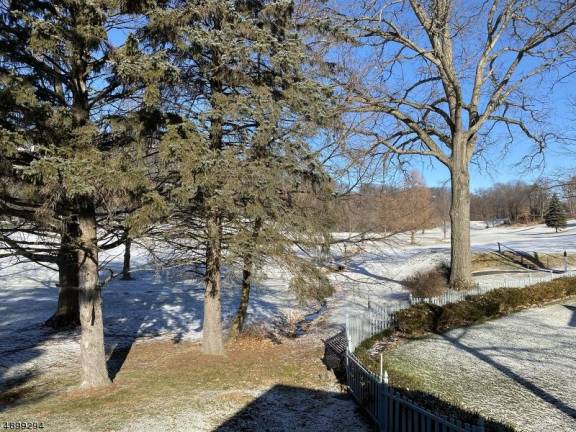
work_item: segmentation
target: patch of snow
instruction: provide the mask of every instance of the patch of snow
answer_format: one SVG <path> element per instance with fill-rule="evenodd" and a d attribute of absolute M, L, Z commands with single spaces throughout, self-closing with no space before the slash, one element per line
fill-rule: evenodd
<path fill-rule="evenodd" d="M 134 281 L 113 280 L 103 289 L 103 306 L 107 349 L 153 338 L 171 338 L 175 340 L 195 340 L 201 337 L 202 323 L 203 281 L 193 274 L 177 268 L 156 272 L 149 256 L 142 250 L 132 247 Z M 57 299 L 57 273 L 31 263 L 16 263 L 2 258 L 0 264 L 0 382 L 23 375 L 41 373 L 53 369 L 64 368 L 77 362 L 79 348 L 77 331 L 55 334 L 41 325 L 55 311 Z M 329 325 L 334 327 L 344 325 L 347 314 L 365 313 L 369 304 L 398 303 L 408 302 L 408 294 L 401 284 L 402 280 L 415 272 L 428 269 L 449 258 L 449 240 L 444 240 L 442 230 L 438 228 L 416 233 L 416 245 L 409 245 L 409 234 L 395 236 L 385 242 L 376 241 L 365 244 L 347 259 L 339 260 L 345 265 L 344 271 L 330 275 L 336 288 L 334 295 L 328 299 L 326 317 Z M 519 250 L 546 252 L 576 252 L 576 221 L 570 221 L 568 228 L 558 233 L 542 225 L 523 227 L 502 226 L 471 230 L 472 245 L 475 251 L 495 250 L 497 241 Z M 312 312 L 311 308 L 302 308 L 288 288 L 290 276 L 280 269 L 270 267 L 265 269 L 266 276 L 253 287 L 248 313 L 249 322 L 265 321 L 270 322 L 282 315 L 298 311 L 303 314 Z M 238 306 L 240 285 L 233 271 L 229 271 L 223 281 L 223 318 L 226 323 L 232 319 Z M 122 269 L 122 247 L 102 254 L 102 260 L 117 273 Z M 341 258 L 344 251 L 341 243 L 333 247 L 332 253 Z M 337 237 L 344 238 L 346 233 L 338 233 Z"/>
<path fill-rule="evenodd" d="M 576 387 L 572 381 L 576 364 L 576 306 L 573 302 L 524 311 L 510 316 L 473 327 L 453 330 L 445 334 L 407 343 L 391 352 L 391 356 L 400 367 L 417 373 L 427 389 L 450 400 L 454 398 L 470 410 L 512 425 L 516 430 L 527 432 L 554 431 L 576 431 Z"/>

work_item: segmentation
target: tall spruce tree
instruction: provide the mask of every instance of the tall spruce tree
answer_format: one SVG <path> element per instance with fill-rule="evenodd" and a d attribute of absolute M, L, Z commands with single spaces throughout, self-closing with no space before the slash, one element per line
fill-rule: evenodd
<path fill-rule="evenodd" d="M 558 232 L 558 230 L 567 226 L 567 218 L 565 208 L 559 198 L 557 194 L 554 194 L 551 199 L 545 214 L 544 218 L 545 222 L 548 227 L 555 228 L 555 231 Z"/>
<path fill-rule="evenodd" d="M 292 3 L 288 1 L 173 1 L 167 7 L 152 11 L 148 18 L 148 37 L 153 45 L 166 51 L 180 71 L 179 83 L 167 89 L 165 109 L 169 111 L 161 146 L 161 154 L 167 168 L 179 172 L 180 178 L 171 193 L 174 215 L 196 225 L 200 231 L 205 257 L 205 290 L 202 352 L 221 355 L 224 351 L 221 315 L 221 270 L 225 262 L 243 261 L 247 282 L 259 257 L 287 243 L 288 235 L 283 233 L 295 211 L 286 212 L 288 201 L 302 187 L 304 177 L 321 178 L 321 168 L 305 139 L 314 135 L 318 123 L 326 120 L 325 105 L 329 96 L 323 87 L 305 77 L 302 69 L 306 62 L 305 47 L 296 34 L 292 17 Z"/>
<path fill-rule="evenodd" d="M 36 198 L 41 204 L 35 214 L 62 216 L 75 226 L 62 236 L 63 243 L 69 242 L 75 254 L 65 254 L 68 265 L 77 267 L 79 308 L 81 325 L 80 358 L 82 387 L 94 387 L 109 383 L 105 360 L 101 296 L 98 275 L 97 210 L 109 211 L 122 206 L 124 201 L 140 197 L 144 205 L 155 201 L 141 160 L 142 148 L 138 133 L 130 132 L 140 130 L 138 116 L 130 114 L 137 110 L 139 97 L 153 101 L 154 86 L 147 85 L 166 73 L 160 57 L 142 55 L 134 38 L 130 36 L 122 46 L 113 43 L 109 35 L 132 31 L 136 21 L 131 17 L 140 7 L 151 5 L 152 1 L 95 0 L 15 1 L 1 3 L 0 34 L 0 87 L 3 117 L 0 124 L 0 151 L 4 173 L 15 174 L 38 188 Z M 30 155 L 25 165 L 20 164 L 22 154 Z"/>

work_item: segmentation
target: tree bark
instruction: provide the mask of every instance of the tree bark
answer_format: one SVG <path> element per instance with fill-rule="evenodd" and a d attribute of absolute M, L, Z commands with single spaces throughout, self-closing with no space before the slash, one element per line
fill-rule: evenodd
<path fill-rule="evenodd" d="M 85 199 L 80 205 L 78 219 L 80 231 L 79 268 L 79 301 L 81 328 L 80 348 L 81 377 L 81 387 L 86 388 L 93 388 L 110 384 L 105 357 L 101 293 L 98 281 L 98 249 L 97 245 L 95 207 L 89 199 Z"/>
<path fill-rule="evenodd" d="M 60 330 L 80 326 L 78 289 L 78 241 L 79 231 L 77 221 L 67 221 L 63 223 L 60 247 L 58 255 L 59 287 L 58 305 L 55 313 L 46 321 L 46 325 L 56 330 Z"/>
<path fill-rule="evenodd" d="M 450 285 L 453 289 L 462 290 L 472 287 L 471 268 L 470 218 L 470 202 L 469 175 L 467 163 L 463 162 L 461 163 L 455 163 L 451 170 L 451 180 L 452 198 L 450 211 L 451 227 L 451 262 Z"/>
<path fill-rule="evenodd" d="M 131 241 L 130 237 L 127 236 L 125 241 L 124 244 L 125 247 L 124 252 L 123 267 L 122 272 L 122 279 L 125 280 L 131 280 L 132 278 L 130 272 L 131 250 Z"/>
<path fill-rule="evenodd" d="M 221 318 L 221 277 L 220 273 L 221 257 L 221 232 L 219 216 L 211 215 L 207 219 L 206 269 L 204 305 L 202 353 L 213 355 L 224 355 L 224 349 Z"/>
<path fill-rule="evenodd" d="M 248 308 L 251 288 L 251 281 L 254 270 L 254 263 L 255 249 L 262 226 L 263 221 L 259 216 L 255 221 L 253 230 L 251 234 L 251 243 L 248 245 L 243 258 L 243 270 L 242 289 L 240 302 L 237 313 L 231 327 L 229 335 L 230 340 L 234 339 L 242 332 Z M 328 252 L 325 256 L 329 257 L 329 247 Z M 325 245 L 323 245 L 323 250 L 325 249 Z"/>
<path fill-rule="evenodd" d="M 231 326 L 229 336 L 229 340 L 233 340 L 242 332 L 248 308 L 251 288 L 251 281 L 253 270 L 252 254 L 248 254 L 244 257 L 243 264 L 243 273 L 241 297 L 238 309 L 234 320 Z"/>

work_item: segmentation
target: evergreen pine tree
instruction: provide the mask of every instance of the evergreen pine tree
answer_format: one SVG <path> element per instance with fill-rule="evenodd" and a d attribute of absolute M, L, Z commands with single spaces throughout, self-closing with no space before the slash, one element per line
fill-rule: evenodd
<path fill-rule="evenodd" d="M 322 169 L 313 152 L 308 148 L 307 139 L 315 134 L 318 125 L 329 117 L 325 111 L 328 92 L 303 74 L 302 68 L 306 61 L 305 47 L 296 32 L 292 16 L 292 3 L 288 1 L 244 1 L 228 2 L 207 0 L 172 2 L 168 8 L 153 11 L 149 16 L 148 37 L 155 47 L 166 50 L 180 71 L 180 80 L 167 93 L 165 110 L 174 113 L 166 115 L 165 133 L 162 138 L 161 153 L 168 169 L 178 172 L 181 177 L 170 194 L 174 217 L 197 225 L 204 250 L 205 286 L 202 352 L 221 355 L 224 351 L 221 317 L 221 270 L 225 263 L 243 263 L 245 288 L 264 256 L 282 256 L 297 242 L 310 243 L 324 239 L 323 235 L 307 235 L 314 223 L 294 206 L 298 195 L 315 187 L 322 190 Z M 243 296 L 242 309 L 247 306 L 247 296 Z"/>
<path fill-rule="evenodd" d="M 567 225 L 567 218 L 565 209 L 558 196 L 554 194 L 551 199 L 545 214 L 544 218 L 545 222 L 548 227 L 555 228 L 556 232 L 561 228 L 565 228 Z"/>
<path fill-rule="evenodd" d="M 140 100 L 152 105 L 156 91 L 153 82 L 167 74 L 159 57 L 143 56 L 134 37 L 129 37 L 123 46 L 115 46 L 108 36 L 118 30 L 130 31 L 137 21 L 129 18 L 143 5 L 150 6 L 152 1 L 99 0 L 95 1 L 59 0 L 50 2 L 13 0 L 1 4 L 0 33 L 0 94 L 2 117 L 0 125 L 0 152 L 5 173 L 19 173 L 20 180 L 36 186 L 36 199 L 41 204 L 36 210 L 36 219 L 53 218 L 69 221 L 75 226 L 62 235 L 63 244 L 67 243 L 62 255 L 76 274 L 81 327 L 80 358 L 82 387 L 94 387 L 109 383 L 105 360 L 100 288 L 98 279 L 97 210 L 112 211 L 138 196 L 141 203 L 153 208 L 155 200 L 142 160 L 142 144 L 138 132 L 141 128 L 137 112 Z M 22 155 L 29 155 L 22 165 Z"/>

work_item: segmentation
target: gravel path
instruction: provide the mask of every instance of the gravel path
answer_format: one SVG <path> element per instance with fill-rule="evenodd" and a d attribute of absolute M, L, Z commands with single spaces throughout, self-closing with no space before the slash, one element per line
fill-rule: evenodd
<path fill-rule="evenodd" d="M 402 345 L 391 353 L 390 359 L 399 370 L 419 377 L 425 389 L 450 401 L 458 402 L 466 408 L 511 425 L 519 431 L 534 432 L 565 432 L 576 431 L 576 303 L 570 302 L 521 312 L 508 317 L 469 328 L 459 329 L 440 335 Z"/>

